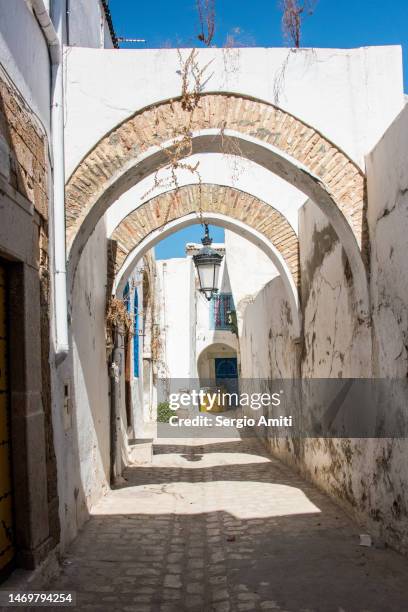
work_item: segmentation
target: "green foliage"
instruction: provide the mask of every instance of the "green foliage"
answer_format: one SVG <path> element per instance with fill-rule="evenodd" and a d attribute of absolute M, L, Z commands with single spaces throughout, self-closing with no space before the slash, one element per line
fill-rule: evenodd
<path fill-rule="evenodd" d="M 175 415 L 174 411 L 170 409 L 169 404 L 169 402 L 162 402 L 158 404 L 157 411 L 157 422 L 165 423 L 169 423 L 170 417 Z"/>
<path fill-rule="evenodd" d="M 237 336 L 238 338 L 238 329 L 237 314 L 235 310 L 231 310 L 230 312 L 229 310 L 227 314 L 228 318 L 228 323 L 230 327 L 231 332 Z"/>

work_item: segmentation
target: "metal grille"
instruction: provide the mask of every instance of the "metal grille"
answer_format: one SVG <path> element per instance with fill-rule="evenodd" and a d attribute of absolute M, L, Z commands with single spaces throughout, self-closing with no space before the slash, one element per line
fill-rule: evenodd
<path fill-rule="evenodd" d="M 210 328 L 216 330 L 230 330 L 230 325 L 228 319 L 228 313 L 234 309 L 232 294 L 223 293 L 213 296 L 210 307 Z"/>

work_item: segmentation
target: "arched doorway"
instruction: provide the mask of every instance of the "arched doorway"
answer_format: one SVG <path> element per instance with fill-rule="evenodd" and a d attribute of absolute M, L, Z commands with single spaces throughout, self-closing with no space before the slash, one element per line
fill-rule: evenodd
<path fill-rule="evenodd" d="M 197 361 L 197 367 L 199 378 L 201 388 L 215 388 L 224 389 L 229 393 L 233 393 L 237 391 L 238 387 L 238 349 L 224 343 L 215 343 L 206 347 L 199 355 Z"/>

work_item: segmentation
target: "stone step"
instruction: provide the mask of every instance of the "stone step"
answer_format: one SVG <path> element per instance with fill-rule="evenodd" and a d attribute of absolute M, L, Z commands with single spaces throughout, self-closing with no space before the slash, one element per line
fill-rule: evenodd
<path fill-rule="evenodd" d="M 128 447 L 128 453 L 129 465 L 144 465 L 152 463 L 153 451 L 153 439 L 133 439 L 129 440 Z"/>

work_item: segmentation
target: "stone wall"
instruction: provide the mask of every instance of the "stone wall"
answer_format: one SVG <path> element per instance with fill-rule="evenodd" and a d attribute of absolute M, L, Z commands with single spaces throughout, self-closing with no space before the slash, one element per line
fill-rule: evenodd
<path fill-rule="evenodd" d="M 27 289 L 22 281 L 22 295 L 13 297 L 13 301 L 19 298 L 22 304 L 27 298 L 33 311 L 28 329 L 22 328 L 21 341 L 28 342 L 23 337 L 34 332 L 38 313 L 40 333 L 39 354 L 35 354 L 33 343 L 30 357 L 26 356 L 28 366 L 31 357 L 39 367 L 40 378 L 37 382 L 41 390 L 41 404 L 38 415 L 43 411 L 45 444 L 44 457 L 41 448 L 41 436 L 37 438 L 38 464 L 35 469 L 39 476 L 44 469 L 46 476 L 47 517 L 40 518 L 46 521 L 49 540 L 48 549 L 58 543 L 60 530 L 57 485 L 57 474 L 52 416 L 50 361 L 50 287 L 48 229 L 49 215 L 48 206 L 49 174 L 47 138 L 42 127 L 21 95 L 5 77 L 0 79 L 0 175 L 5 184 L 0 194 L 5 197 L 3 212 L 7 210 L 2 226 L 2 234 L 0 238 L 0 249 L 6 258 L 23 266 L 23 276 L 32 275 L 31 294 L 23 295 Z M 20 467 L 24 473 L 33 469 L 36 459 L 28 447 L 19 449 L 19 464 L 25 462 L 25 467 Z M 14 334 L 23 324 L 17 310 L 11 313 Z M 24 206 L 30 218 L 29 225 L 19 217 Z M 20 426 L 27 427 L 27 433 L 12 431 L 12 435 L 30 436 L 30 424 Z M 36 487 L 34 479 L 25 481 L 29 488 Z M 24 490 L 20 490 L 16 495 L 25 496 Z M 33 388 L 27 388 L 27 394 L 34 393 Z M 18 359 L 25 359 L 21 353 Z M 34 362 L 31 371 L 35 372 Z M 23 385 L 22 379 L 17 385 Z M 15 470 L 19 471 L 19 467 L 15 465 Z M 29 564 L 38 562 L 30 560 Z M 13 211 L 9 206 L 16 207 Z"/>

